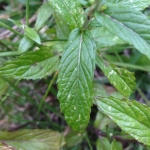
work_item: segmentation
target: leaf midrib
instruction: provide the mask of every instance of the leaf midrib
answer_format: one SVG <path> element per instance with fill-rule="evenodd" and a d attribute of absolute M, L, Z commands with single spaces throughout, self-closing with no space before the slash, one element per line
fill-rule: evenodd
<path fill-rule="evenodd" d="M 149 127 L 141 122 L 136 120 L 134 117 L 130 116 L 125 112 L 121 111 L 117 108 L 116 107 L 111 105 L 111 107 L 115 108 L 115 109 L 123 114 L 124 114 L 130 118 L 132 118 L 132 119 L 136 121 L 134 122 L 137 122 L 141 124 L 149 129 L 150 129 L 150 127 Z M 120 105 L 115 101 L 113 102 L 117 103 L 117 105 L 121 106 L 121 109 L 125 110 L 124 109 L 123 107 L 122 109 L 122 105 Z M 100 101 L 106 105 L 108 105 L 108 104 L 100 100 Z M 131 109 L 130 105 L 126 104 L 130 107 Z M 110 105 L 109 104 L 109 106 L 110 106 Z M 136 105 L 136 107 L 137 107 L 137 106 Z M 132 111 L 133 111 L 133 110 L 132 109 Z M 135 113 L 134 112 L 134 114 L 135 114 Z"/>

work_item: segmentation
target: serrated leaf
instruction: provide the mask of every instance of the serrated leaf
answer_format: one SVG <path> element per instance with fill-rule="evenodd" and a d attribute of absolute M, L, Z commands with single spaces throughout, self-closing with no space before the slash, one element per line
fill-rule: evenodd
<path fill-rule="evenodd" d="M 114 6 L 109 6 L 102 14 L 98 13 L 96 13 L 96 17 L 99 23 L 113 34 L 116 35 L 121 38 L 126 42 L 133 45 L 134 47 L 149 58 L 150 58 L 150 46 L 149 39 L 150 35 L 146 33 L 149 33 L 150 23 L 150 22 L 146 16 L 139 12 L 135 10 L 130 8 L 126 8 L 126 7 L 121 5 L 117 6 L 113 5 Z"/>
<path fill-rule="evenodd" d="M 0 97 L 1 97 L 3 93 L 4 93 L 8 86 L 8 85 L 4 80 L 0 78 Z"/>
<path fill-rule="evenodd" d="M 128 8 L 131 7 L 135 9 L 136 8 L 138 10 L 142 10 L 149 6 L 150 5 L 150 1 L 148 0 L 103 0 L 102 2 L 107 5 L 107 3 L 110 3 L 120 5 L 120 4 L 123 5 Z"/>
<path fill-rule="evenodd" d="M 129 134 L 133 137 L 140 142 L 144 143 L 146 145 L 150 145 L 150 107 L 148 107 L 145 105 L 133 100 L 122 99 L 122 100 L 117 98 L 111 97 L 104 98 L 106 97 L 99 97 L 101 98 L 97 98 L 97 103 L 98 107 L 104 111 L 104 113 L 108 115 L 114 122 L 120 126 L 122 130 L 123 130 Z"/>
<path fill-rule="evenodd" d="M 13 132 L 0 132 L 0 140 L 5 142 L 7 144 L 12 146 L 18 150 L 20 149 L 25 150 L 60 150 L 60 148 L 64 145 L 64 141 L 62 141 L 63 139 L 62 134 L 55 131 L 49 130 L 29 130 L 25 129 L 27 130 L 21 130 Z"/>
<path fill-rule="evenodd" d="M 113 140 L 113 142 L 111 144 L 111 150 L 123 150 L 122 143 L 115 140 Z"/>
<path fill-rule="evenodd" d="M 41 41 L 39 36 L 36 31 L 32 28 L 28 27 L 26 27 L 25 30 L 25 35 L 26 35 L 31 39 L 36 42 L 36 43 L 41 44 Z"/>
<path fill-rule="evenodd" d="M 29 38 L 25 36 L 21 39 L 19 46 L 18 51 L 22 53 L 27 51 L 29 48 L 33 46 L 34 42 Z"/>
<path fill-rule="evenodd" d="M 64 113 L 67 123 L 71 126 L 73 130 L 79 132 L 83 132 L 87 125 L 90 117 L 90 114 L 92 102 L 92 82 L 94 73 L 95 63 L 95 44 L 89 31 L 82 32 L 81 33 L 79 29 L 74 29 L 71 33 L 67 44 L 63 54 L 62 56 L 60 68 L 58 78 L 58 87 L 59 89 L 58 98 L 60 102 L 61 111 Z"/>
<path fill-rule="evenodd" d="M 35 30 L 37 30 L 37 31 L 41 29 L 45 23 L 52 14 L 53 12 L 53 8 L 47 3 L 46 3 L 42 5 L 38 11 L 37 18 L 35 25 Z"/>
<path fill-rule="evenodd" d="M 58 68 L 59 61 L 59 57 L 57 56 L 53 56 L 52 52 L 49 50 L 36 50 L 38 51 L 30 52 L 29 52 L 23 55 L 18 57 L 17 59 L 6 62 L 1 68 L 0 66 L 0 74 L 6 76 L 6 77 L 10 77 L 18 79 L 39 79 L 51 74 Z"/>
<path fill-rule="evenodd" d="M 48 0 L 50 4 L 51 5 L 52 5 L 54 9 L 60 16 L 60 17 L 64 18 L 64 19 L 66 22 L 72 29 L 77 28 L 81 28 L 83 26 L 84 22 L 83 10 L 79 2 L 79 1 L 62 0 L 61 0 Z"/>
<path fill-rule="evenodd" d="M 130 94 L 134 91 L 136 84 L 135 80 L 134 73 L 130 72 L 124 68 L 119 68 L 117 67 L 104 62 L 104 61 L 97 53 L 96 58 L 96 63 L 102 70 L 105 75 L 109 80 L 112 85 L 113 83 L 113 85 L 119 92 L 125 96 L 130 96 Z"/>

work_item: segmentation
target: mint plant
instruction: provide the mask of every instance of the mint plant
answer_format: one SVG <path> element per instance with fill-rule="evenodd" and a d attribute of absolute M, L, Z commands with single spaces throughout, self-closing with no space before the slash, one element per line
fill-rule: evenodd
<path fill-rule="evenodd" d="M 66 121 L 71 128 L 78 133 L 83 133 L 89 122 L 92 103 L 95 103 L 99 109 L 107 115 L 123 130 L 140 142 L 144 143 L 146 145 L 150 145 L 150 108 L 147 106 L 134 100 L 130 100 L 129 97 L 135 89 L 136 85 L 134 73 L 129 71 L 125 68 L 120 68 L 110 63 L 103 57 L 102 50 L 103 48 L 116 45 L 122 45 L 126 44 L 134 47 L 138 51 L 150 59 L 150 21 L 148 17 L 141 12 L 150 5 L 150 0 L 99 0 L 91 1 L 91 6 L 87 9 L 84 10 L 80 0 L 71 1 L 69 0 L 48 0 L 48 3 L 42 5 L 38 12 L 37 20 L 33 28 L 29 27 L 28 21 L 25 25 L 20 22 L 10 19 L 10 21 L 17 25 L 20 28 L 24 30 L 24 36 L 10 28 L 4 23 L 0 22 L 0 25 L 11 30 L 22 38 L 18 50 L 13 52 L 1 52 L 0 56 L 16 56 L 16 58 L 5 62 L 0 68 L 0 80 L 2 80 L 0 87 L 6 87 L 6 78 L 23 79 L 32 79 L 34 80 L 43 78 L 54 73 L 54 77 L 49 85 L 51 86 L 58 73 L 58 98 L 61 110 L 65 117 Z M 93 100 L 93 85 L 94 71 L 96 65 L 99 67 L 110 82 L 125 98 L 99 96 L 97 95 Z M 39 32 L 46 22 L 52 16 L 54 17 L 56 25 L 56 30 L 58 41 L 50 41 L 50 46 L 47 46 L 40 36 Z M 41 100 L 38 112 L 39 113 L 44 99 Z M 34 45 L 37 50 L 30 51 Z M 0 93 L 5 88 L 0 88 L 1 89 Z"/>

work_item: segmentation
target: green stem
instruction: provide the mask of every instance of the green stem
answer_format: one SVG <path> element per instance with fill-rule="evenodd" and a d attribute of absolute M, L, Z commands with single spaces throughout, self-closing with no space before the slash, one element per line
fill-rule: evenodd
<path fill-rule="evenodd" d="M 13 56 L 20 55 L 21 53 L 17 51 L 13 52 L 2 52 L 0 53 L 0 57 L 4 57 Z"/>
<path fill-rule="evenodd" d="M 58 73 L 58 71 L 56 72 L 55 73 L 48 87 L 46 92 L 43 97 L 39 105 L 38 111 L 38 115 L 39 115 L 44 101 L 46 98 L 54 82 L 56 77 L 57 77 Z"/>
<path fill-rule="evenodd" d="M 90 22 L 90 18 L 93 16 L 94 12 L 98 9 L 100 2 L 100 0 L 95 0 L 94 3 L 90 8 L 88 12 L 88 14 L 86 18 L 85 22 L 83 26 L 84 31 L 88 26 Z"/>
<path fill-rule="evenodd" d="M 13 88 L 21 94 L 24 95 L 28 100 L 29 98 L 30 103 L 31 102 L 33 103 L 31 104 L 38 105 L 36 104 L 34 99 L 24 92 L 19 88 L 12 82 L 3 76 L 0 76 L 5 82 L 6 82 Z"/>
<path fill-rule="evenodd" d="M 38 105 L 32 97 L 31 97 L 19 88 L 13 83 L 9 80 L 3 76 L 0 76 L 4 81 L 8 83 L 8 84 L 22 95 L 23 95 L 28 99 L 29 99 L 30 102 L 37 107 L 38 107 Z M 56 124 L 52 121 L 47 113 L 48 112 L 46 112 L 43 110 L 41 111 L 47 116 L 48 120 L 51 124 L 55 124 L 56 127 L 58 127 L 60 126 Z"/>
<path fill-rule="evenodd" d="M 133 69 L 138 70 L 149 72 L 150 71 L 150 67 L 148 66 L 146 66 L 142 67 L 144 66 L 139 66 L 132 64 L 127 63 L 117 62 L 110 61 L 109 63 L 122 67 L 125 67 Z"/>
<path fill-rule="evenodd" d="M 86 138 L 86 139 L 88 143 L 90 150 L 93 150 L 92 146 L 88 137 L 87 135 Z"/>
<path fill-rule="evenodd" d="M 29 0 L 26 0 L 26 25 L 29 26 Z"/>
<path fill-rule="evenodd" d="M 117 58 L 120 62 L 123 62 L 122 58 L 117 54 L 119 53 L 115 51 L 115 54 Z"/>
<path fill-rule="evenodd" d="M 0 26 L 1 26 L 7 29 L 20 36 L 21 37 L 23 37 L 23 35 L 19 33 L 19 32 L 8 26 L 0 21 Z"/>
<path fill-rule="evenodd" d="M 136 88 L 140 95 L 146 103 L 146 104 L 150 106 L 150 102 L 147 98 L 143 93 L 142 90 L 138 87 L 136 87 Z"/>

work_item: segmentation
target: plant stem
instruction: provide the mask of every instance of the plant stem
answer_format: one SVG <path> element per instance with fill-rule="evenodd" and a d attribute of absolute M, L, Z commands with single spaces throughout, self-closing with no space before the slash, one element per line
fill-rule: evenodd
<path fill-rule="evenodd" d="M 138 87 L 136 87 L 136 88 L 140 95 L 146 103 L 146 104 L 150 106 L 150 102 L 147 98 L 143 93 L 142 90 Z"/>
<path fill-rule="evenodd" d="M 44 101 L 46 98 L 54 82 L 56 77 L 57 77 L 58 73 L 58 71 L 56 71 L 48 87 L 46 92 L 43 97 L 39 105 L 38 110 L 38 115 L 39 115 Z"/>
<path fill-rule="evenodd" d="M 26 25 L 29 26 L 29 0 L 26 0 Z"/>
<path fill-rule="evenodd" d="M 20 52 L 16 51 L 14 52 L 2 52 L 0 53 L 0 57 L 1 57 L 14 56 L 22 54 Z"/>
<path fill-rule="evenodd" d="M 83 27 L 84 30 L 87 28 L 90 22 L 90 18 L 93 16 L 94 12 L 98 9 L 100 2 L 100 0 L 95 0 L 93 5 L 91 6 L 89 10 L 84 24 Z"/>
<path fill-rule="evenodd" d="M 86 138 L 86 139 L 88 143 L 90 150 L 93 150 L 92 146 L 88 137 L 87 135 Z"/>
<path fill-rule="evenodd" d="M 0 26 L 1 26 L 7 29 L 20 36 L 21 37 L 23 37 L 23 35 L 19 33 L 19 32 L 8 26 L 0 21 Z"/>
<path fill-rule="evenodd" d="M 148 66 L 140 66 L 132 64 L 120 62 L 116 62 L 110 61 L 109 63 L 122 67 L 125 67 L 133 69 L 138 70 L 149 72 L 150 71 L 150 67 Z"/>

